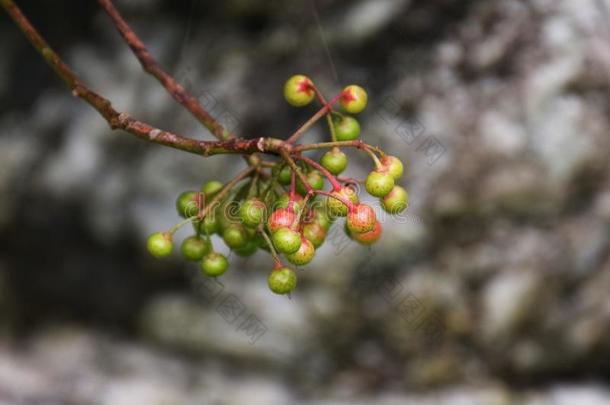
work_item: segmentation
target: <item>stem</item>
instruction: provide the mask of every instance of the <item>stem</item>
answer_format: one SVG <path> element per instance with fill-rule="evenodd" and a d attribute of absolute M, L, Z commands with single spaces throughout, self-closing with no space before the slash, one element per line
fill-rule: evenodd
<path fill-rule="evenodd" d="M 333 98 L 330 102 L 325 105 L 313 116 L 285 141 L 289 144 L 293 144 L 311 127 L 321 118 L 331 110 L 333 105 L 341 98 L 341 93 Z"/>
<path fill-rule="evenodd" d="M 318 170 L 326 177 L 327 177 L 332 186 L 334 191 L 340 190 L 341 186 L 336 177 L 332 174 L 329 171 L 319 164 L 311 159 L 304 156 L 299 155 L 295 155 L 295 159 L 301 160 Z"/>
<path fill-rule="evenodd" d="M 313 193 L 318 194 L 337 199 L 338 200 L 347 206 L 350 211 L 354 208 L 354 204 L 346 198 L 338 196 L 334 194 L 320 190 L 314 190 Z"/>
<path fill-rule="evenodd" d="M 336 147 L 352 147 L 363 150 L 370 150 L 379 154 L 383 156 L 383 152 L 378 148 L 373 146 L 366 143 L 361 140 L 355 140 L 351 141 L 347 141 L 325 142 L 308 144 L 298 145 L 293 148 L 291 152 L 297 153 L 305 151 L 312 150 L 322 149 Z"/>
<path fill-rule="evenodd" d="M 199 218 L 199 220 L 203 220 L 216 205 L 234 186 L 242 180 L 251 175 L 255 171 L 255 167 L 248 167 L 239 173 L 231 180 L 213 197 L 209 203 L 205 208 Z"/>
<path fill-rule="evenodd" d="M 258 228 L 259 233 L 263 236 L 263 237 L 270 249 L 270 252 L 274 261 L 275 267 L 282 267 L 282 264 L 280 259 L 274 246 L 272 242 L 266 233 L 262 225 Z"/>
<path fill-rule="evenodd" d="M 73 95 L 82 99 L 94 108 L 108 123 L 111 129 L 121 129 L 141 139 L 196 154 L 207 156 L 218 154 L 234 153 L 251 154 L 258 152 L 264 152 L 278 154 L 279 148 L 285 146 L 284 141 L 272 138 L 261 138 L 244 140 L 239 138 L 223 141 L 200 141 L 156 128 L 144 122 L 135 119 L 114 109 L 110 101 L 88 88 L 51 48 L 12 0 L 1 0 L 0 4 L 7 12 L 29 41 L 56 73 L 72 91 Z"/>
<path fill-rule="evenodd" d="M 104 9 L 123 38 L 132 50 L 145 71 L 155 77 L 172 96 L 178 102 L 182 105 L 219 140 L 226 140 L 236 137 L 228 131 L 204 109 L 197 99 L 193 96 L 169 74 L 163 70 L 136 34 L 126 22 L 110 0 L 99 0 L 100 5 Z"/>
<path fill-rule="evenodd" d="M 290 167 L 292 170 L 299 178 L 308 192 L 313 189 L 305 177 L 301 172 L 296 164 L 289 154 L 285 149 L 280 149 L 280 154 L 282 157 Z"/>

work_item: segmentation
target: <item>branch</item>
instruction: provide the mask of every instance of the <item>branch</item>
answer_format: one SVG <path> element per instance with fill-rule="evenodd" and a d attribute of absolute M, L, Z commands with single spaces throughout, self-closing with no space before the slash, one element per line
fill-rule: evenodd
<path fill-rule="evenodd" d="M 145 71 L 155 77 L 173 97 L 177 101 L 182 105 L 217 138 L 220 140 L 227 140 L 235 137 L 205 110 L 195 97 L 194 97 L 170 75 L 161 68 L 158 63 L 150 53 L 139 38 L 122 17 L 110 0 L 98 0 L 101 6 L 109 16 L 120 34 L 136 56 Z"/>

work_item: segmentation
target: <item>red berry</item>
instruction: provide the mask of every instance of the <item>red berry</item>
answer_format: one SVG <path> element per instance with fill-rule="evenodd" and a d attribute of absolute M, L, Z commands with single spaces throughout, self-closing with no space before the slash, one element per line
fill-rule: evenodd
<path fill-rule="evenodd" d="M 267 222 L 267 226 L 269 231 L 273 233 L 277 231 L 281 228 L 288 227 L 292 226 L 296 219 L 296 215 L 293 210 L 287 208 L 283 208 L 275 211 L 270 215 Z"/>
<path fill-rule="evenodd" d="M 375 213 L 373 209 L 369 206 L 365 204 L 358 204 L 353 206 L 353 209 L 349 210 L 346 223 L 349 230 L 353 233 L 362 233 L 367 232 L 373 230 L 377 221 Z"/>
<path fill-rule="evenodd" d="M 312 242 L 302 236 L 301 240 L 301 244 L 299 248 L 296 252 L 286 255 L 286 259 L 295 265 L 299 266 L 308 264 L 314 258 L 315 254 L 315 248 Z"/>
<path fill-rule="evenodd" d="M 288 79 L 284 86 L 284 97 L 288 103 L 296 107 L 301 107 L 310 103 L 314 99 L 315 94 L 312 81 L 307 76 L 301 75 L 294 75 Z"/>
<path fill-rule="evenodd" d="M 382 166 L 384 166 L 384 170 L 391 174 L 395 181 L 401 178 L 404 169 L 401 160 L 394 156 L 386 155 L 381 159 Z"/>
<path fill-rule="evenodd" d="M 351 235 L 352 239 L 362 244 L 366 245 L 370 245 L 377 241 L 380 237 L 382 232 L 382 227 L 379 221 L 376 221 L 374 229 L 370 231 L 362 233 L 352 233 Z"/>
<path fill-rule="evenodd" d="M 345 111 L 352 114 L 356 114 L 362 111 L 366 106 L 368 97 L 366 91 L 362 87 L 355 85 L 350 85 L 345 87 L 342 93 L 340 100 L 341 105 Z"/>

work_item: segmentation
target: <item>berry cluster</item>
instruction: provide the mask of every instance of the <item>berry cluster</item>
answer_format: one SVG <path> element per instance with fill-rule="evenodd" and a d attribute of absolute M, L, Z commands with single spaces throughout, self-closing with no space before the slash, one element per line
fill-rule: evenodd
<path fill-rule="evenodd" d="M 226 184 L 215 181 L 206 182 L 200 190 L 186 191 L 179 195 L 176 204 L 177 212 L 186 219 L 165 232 L 156 232 L 149 236 L 147 246 L 151 254 L 158 258 L 169 257 L 173 248 L 173 235 L 182 225 L 193 224 L 194 233 L 183 241 L 180 250 L 185 259 L 199 262 L 203 274 L 214 277 L 222 275 L 228 268 L 228 258 L 214 249 L 211 236 L 218 235 L 230 250 L 241 256 L 249 256 L 262 249 L 270 253 L 274 261 L 274 266 L 268 277 L 268 287 L 276 294 L 288 294 L 296 288 L 297 278 L 295 271 L 283 263 L 281 256 L 294 266 L 303 266 L 312 261 L 318 248 L 323 244 L 331 226 L 338 217 L 345 217 L 345 230 L 352 240 L 368 246 L 380 239 L 382 227 L 373 208 L 359 201 L 357 185 L 363 182 L 368 193 L 379 198 L 381 207 L 390 214 L 398 214 L 408 207 L 408 194 L 404 188 L 396 184 L 403 174 L 403 164 L 399 159 L 361 141 L 359 123 L 351 114 L 359 114 L 367 105 L 367 92 L 357 85 L 346 86 L 336 97 L 327 102 L 308 76 L 295 75 L 284 84 L 284 96 L 289 105 L 304 107 L 317 99 L 322 106 L 321 110 L 284 142 L 273 160 L 264 160 L 257 154 L 250 155 L 248 168 Z M 348 167 L 348 157 L 342 149 L 353 147 L 368 153 L 375 167 L 364 181 L 340 176 Z M 317 144 L 294 144 L 321 117 L 326 117 L 330 129 L 331 141 Z M 318 162 L 304 155 L 304 151 L 327 149 Z M 342 110 L 333 109 L 338 102 Z"/>

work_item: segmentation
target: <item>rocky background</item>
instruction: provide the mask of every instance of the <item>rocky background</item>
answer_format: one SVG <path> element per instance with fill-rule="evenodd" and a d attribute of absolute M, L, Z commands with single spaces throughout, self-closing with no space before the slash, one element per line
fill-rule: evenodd
<path fill-rule="evenodd" d="M 286 2 L 263 0 L 190 1 L 126 0 L 116 4 L 164 66 L 180 80 L 224 123 L 243 136 L 287 136 L 311 113 L 286 106 L 280 93 L 284 80 L 293 73 L 308 73 L 330 95 L 354 81 L 369 90 L 371 105 L 361 117 L 364 138 L 406 161 L 406 185 L 412 200 L 406 216 L 386 220 L 384 238 L 370 250 L 348 243 L 335 232 L 312 264 L 300 272 L 300 287 L 290 300 L 270 294 L 265 286 L 270 259 L 261 253 L 247 260 L 231 256 L 232 269 L 216 283 L 198 276 L 197 268 L 177 258 L 159 263 L 144 252 L 145 235 L 175 223 L 174 198 L 210 179 L 227 180 L 243 163 L 231 157 L 201 158 L 145 143 L 110 129 L 88 106 L 72 98 L 4 13 L 0 18 L 0 404 L 482 404 L 608 404 L 610 365 L 610 122 L 610 0 L 465 0 L 315 0 Z M 163 128 L 206 139 L 210 138 L 140 67 L 95 2 L 19 1 L 43 34 L 85 81 L 123 110 Z M 369 170 L 367 159 L 352 155 L 352 176 L 361 177 Z M 308 139 L 322 139 L 325 134 L 321 125 Z"/>

